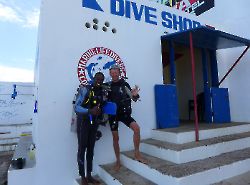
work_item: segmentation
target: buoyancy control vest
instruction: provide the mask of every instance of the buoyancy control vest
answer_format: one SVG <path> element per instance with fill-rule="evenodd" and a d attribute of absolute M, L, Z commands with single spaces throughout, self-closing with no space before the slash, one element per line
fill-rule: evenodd
<path fill-rule="evenodd" d="M 97 105 L 101 105 L 103 102 L 103 98 L 102 87 L 95 87 L 91 85 L 87 85 L 86 88 L 87 88 L 87 92 L 84 98 L 84 100 L 81 106 L 85 108 L 90 109 L 96 106 Z"/>
<path fill-rule="evenodd" d="M 131 88 L 129 84 L 123 79 L 121 79 L 117 82 L 111 82 L 110 81 L 111 91 L 109 94 L 109 100 L 116 103 L 117 105 L 117 113 L 120 114 L 126 113 L 127 114 L 131 114 L 132 111 L 131 106 L 131 99 L 128 94 L 126 88 L 130 90 L 131 90 Z"/>
<path fill-rule="evenodd" d="M 98 86 L 98 87 L 92 85 L 88 85 L 86 86 L 87 92 L 84 98 L 84 100 L 81 106 L 88 109 L 91 109 L 96 106 L 99 105 L 101 109 L 103 109 L 102 108 L 106 102 L 108 97 L 105 96 L 107 96 L 104 91 L 102 86 Z M 103 112 L 101 115 L 97 116 L 93 116 L 93 119 L 99 124 L 104 125 L 107 120 L 107 117 L 103 115 Z"/>

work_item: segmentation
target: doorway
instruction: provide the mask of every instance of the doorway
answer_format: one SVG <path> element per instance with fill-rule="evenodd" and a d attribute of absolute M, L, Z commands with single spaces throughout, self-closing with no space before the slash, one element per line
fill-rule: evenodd
<path fill-rule="evenodd" d="M 163 77 L 163 84 L 176 84 L 176 89 L 178 102 L 179 118 L 181 122 L 192 121 L 194 120 L 194 105 L 192 87 L 193 86 L 192 81 L 192 72 L 190 58 L 190 52 L 189 47 L 179 44 L 175 44 L 170 46 L 169 42 L 162 41 L 162 55 Z M 206 87 L 211 87 L 211 66 L 210 61 L 209 54 L 206 50 L 204 55 L 202 49 L 194 48 L 195 66 L 196 93 L 197 100 L 198 104 L 197 108 L 198 112 L 199 121 L 203 122 L 204 120 L 209 121 L 206 119 L 205 106 L 205 95 L 204 71 L 206 71 L 207 79 Z M 171 64 L 170 60 L 171 56 L 171 51 L 170 47 L 173 47 L 174 53 L 174 65 L 175 67 L 171 69 Z M 171 79 L 172 74 L 176 79 Z M 204 69 L 204 65 L 206 65 L 206 69 Z M 206 94 L 208 97 L 211 94 Z M 202 57 L 206 57 L 205 59 Z"/>

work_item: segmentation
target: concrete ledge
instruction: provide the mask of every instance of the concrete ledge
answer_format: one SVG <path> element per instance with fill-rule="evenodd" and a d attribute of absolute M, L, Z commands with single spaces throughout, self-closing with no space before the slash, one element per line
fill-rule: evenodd
<path fill-rule="evenodd" d="M 32 130 L 32 123 L 24 123 L 22 124 L 1 124 L 0 127 L 0 133 L 1 139 L 6 138 L 6 139 L 9 138 L 19 137 L 24 133 L 30 133 Z"/>
<path fill-rule="evenodd" d="M 35 156 L 33 156 L 34 158 L 30 158 L 29 153 L 29 148 L 32 143 L 33 143 L 32 136 L 30 135 L 26 136 L 22 136 L 17 146 L 12 159 L 25 158 L 26 161 L 24 166 L 23 169 L 17 169 L 10 165 L 8 172 L 8 185 L 15 185 L 17 184 L 22 185 L 33 184 L 35 172 L 34 168 L 36 163 L 35 159 Z"/>
<path fill-rule="evenodd" d="M 14 127 L 18 127 L 27 126 L 31 126 L 32 124 L 32 122 L 28 123 L 24 123 L 14 124 L 2 124 L 4 123 L 0 124 L 0 127 L 1 129 L 5 127 L 10 127 L 8 128 Z"/>
<path fill-rule="evenodd" d="M 217 124 L 204 124 L 200 125 L 199 137 L 200 139 L 201 140 L 228 135 L 233 134 L 241 133 L 250 131 L 250 124 L 248 123 L 238 123 L 240 124 L 234 123 L 228 123 L 223 125 Z M 177 128 L 164 129 L 152 130 L 152 138 L 157 140 L 169 142 L 177 144 L 182 144 L 195 141 L 195 132 L 193 127 L 187 126 L 185 124 L 185 126 Z"/>
<path fill-rule="evenodd" d="M 12 142 L 8 143 L 0 144 L 0 152 L 7 151 L 11 151 L 15 150 L 15 148 L 17 144 L 16 142 Z"/>
<path fill-rule="evenodd" d="M 219 155 L 223 153 L 230 152 L 235 150 L 239 150 L 250 147 L 250 132 L 246 132 L 246 133 L 230 135 L 231 136 L 224 136 L 203 140 L 199 142 L 192 142 L 184 144 L 175 144 L 161 141 L 152 139 L 143 140 L 141 144 L 141 151 L 147 154 L 166 160 L 179 164 L 182 163 L 198 160 Z"/>
<path fill-rule="evenodd" d="M 141 163 L 133 159 L 133 151 L 126 152 L 122 152 L 123 155 L 121 157 L 123 165 L 141 175 L 151 180 L 155 183 L 159 184 L 184 185 L 200 185 L 200 181 L 204 185 L 218 182 L 224 179 L 239 175 L 246 172 L 250 170 L 250 148 L 236 151 L 210 158 L 181 164 L 177 164 L 154 157 L 146 154 L 142 154 L 144 158 L 150 162 L 146 165 Z"/>
<path fill-rule="evenodd" d="M 26 169 L 18 170 L 14 170 L 8 171 L 8 185 L 30 185 L 34 184 L 34 179 L 35 173 L 33 168 L 24 168 Z"/>
<path fill-rule="evenodd" d="M 16 148 L 12 159 L 25 158 L 26 160 L 26 162 L 23 169 L 32 168 L 34 167 L 36 162 L 35 159 L 30 159 L 29 152 L 29 148 L 32 143 L 33 143 L 32 136 L 30 135 L 28 136 L 23 136 L 21 137 L 19 142 Z M 14 171 L 18 169 L 13 168 L 12 164 L 9 169 L 9 171 Z"/>
<path fill-rule="evenodd" d="M 21 137 L 11 137 L 7 138 L 1 138 L 0 140 L 0 144 L 16 143 L 18 143 L 20 138 Z"/>
<path fill-rule="evenodd" d="M 203 183 L 201 184 L 208 185 L 233 177 L 243 174 L 249 171 L 250 169 L 250 159 L 246 159 L 241 161 L 235 162 L 231 164 L 219 167 L 205 171 L 201 173 L 199 173 L 185 177 L 186 178 L 180 178 L 180 182 L 179 185 L 199 185 L 201 181 Z"/>
<path fill-rule="evenodd" d="M 212 185 L 237 185 L 235 184 L 240 185 L 247 185 L 247 184 L 249 185 L 250 183 L 250 171 L 249 171 L 245 173 L 237 176 L 235 177 L 229 178 Z"/>

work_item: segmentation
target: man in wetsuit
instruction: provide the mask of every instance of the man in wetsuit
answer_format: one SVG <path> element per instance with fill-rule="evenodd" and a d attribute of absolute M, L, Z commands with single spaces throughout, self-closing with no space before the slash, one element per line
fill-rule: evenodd
<path fill-rule="evenodd" d="M 80 87 L 77 97 L 75 105 L 75 111 L 77 114 L 77 126 L 78 148 L 78 153 L 77 157 L 79 170 L 79 173 L 81 177 L 81 185 L 86 185 L 90 183 L 98 184 L 100 182 L 91 176 L 95 142 L 96 140 L 96 135 L 99 124 L 98 123 L 98 116 L 101 116 L 102 112 L 100 106 L 103 97 L 102 92 L 102 84 L 104 80 L 104 76 L 102 72 L 95 73 L 93 84 L 88 86 L 84 86 Z M 85 153 L 86 152 L 87 169 L 87 173 L 85 176 L 85 170 L 84 166 L 85 162 Z"/>
<path fill-rule="evenodd" d="M 110 91 L 109 97 L 110 101 L 115 102 L 117 105 L 117 111 L 116 115 L 112 116 L 110 116 L 109 121 L 113 137 L 113 144 L 114 150 L 116 157 L 116 161 L 115 170 L 117 171 L 121 168 L 120 157 L 119 137 L 118 130 L 118 123 L 119 121 L 123 122 L 126 126 L 133 130 L 134 134 L 133 138 L 134 146 L 134 155 L 135 159 L 141 162 L 145 162 L 145 161 L 142 157 L 139 150 L 140 140 L 140 127 L 132 117 L 131 115 L 132 111 L 131 106 L 131 98 L 133 101 L 137 101 L 139 97 L 139 88 L 135 87 L 136 88 L 131 89 L 130 85 L 123 79 L 120 78 L 120 69 L 118 65 L 113 65 L 109 70 L 112 80 L 110 84 L 111 88 L 111 93 Z"/>

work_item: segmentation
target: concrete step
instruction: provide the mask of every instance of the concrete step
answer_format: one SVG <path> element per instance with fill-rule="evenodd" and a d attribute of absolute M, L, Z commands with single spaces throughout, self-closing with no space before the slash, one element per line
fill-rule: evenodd
<path fill-rule="evenodd" d="M 8 170 L 8 185 L 14 185 L 18 184 L 27 185 L 35 184 L 33 183 L 36 171 L 35 169 L 36 163 L 36 151 L 34 151 L 31 154 L 29 149 L 31 145 L 33 142 L 32 135 L 27 135 L 25 136 L 20 137 L 19 143 L 18 143 L 13 155 L 12 159 L 15 160 L 19 158 L 25 158 L 25 164 L 22 169 L 18 169 L 14 167 L 16 166 L 10 165 L 10 166 Z M 73 180 L 72 178 L 72 182 L 73 184 Z"/>
<path fill-rule="evenodd" d="M 250 131 L 250 123 L 228 123 L 222 124 L 202 123 L 200 124 L 199 125 L 199 139 L 201 140 L 228 135 L 233 134 L 241 133 Z M 185 124 L 186 125 L 180 125 L 180 127 L 176 128 L 158 129 L 152 130 L 152 138 L 157 140 L 166 141 L 172 143 L 180 144 L 187 143 L 194 141 L 195 141 L 195 131 L 194 126 L 190 128 L 190 123 L 189 125 Z"/>
<path fill-rule="evenodd" d="M 31 132 L 32 130 L 32 123 L 26 123 L 22 124 L 1 124 L 0 127 L 0 139 L 5 138 L 21 137 L 19 136 L 23 133 Z"/>
<path fill-rule="evenodd" d="M 232 178 L 226 179 L 217 183 L 211 185 L 249 185 L 250 183 L 250 171 L 248 172 L 243 174 Z"/>
<path fill-rule="evenodd" d="M 13 142 L 15 143 L 10 143 L 0 144 L 0 152 L 9 151 L 14 151 L 17 145 L 17 143 Z"/>
<path fill-rule="evenodd" d="M 9 137 L 2 138 L 2 135 L 4 134 L 0 134 L 0 152 L 7 151 L 11 151 L 15 150 L 16 146 L 19 141 L 20 138 L 18 137 L 13 137 L 7 138 Z"/>
<path fill-rule="evenodd" d="M 94 176 L 94 178 L 98 179 L 100 182 L 98 185 L 108 185 L 102 181 L 98 176 Z M 81 185 L 81 180 L 79 177 L 77 180 L 76 178 L 74 185 Z"/>
<path fill-rule="evenodd" d="M 18 143 L 18 142 L 20 138 L 21 137 L 13 137 L 9 138 L 0 138 L 0 144 L 14 143 Z"/>
<path fill-rule="evenodd" d="M 121 167 L 118 173 L 112 168 L 114 168 L 114 164 L 109 164 L 105 165 L 101 165 L 99 170 L 99 174 L 102 179 L 109 185 L 154 185 L 156 184 L 139 175 L 130 169 L 126 168 L 125 166 L 121 166 Z"/>
<path fill-rule="evenodd" d="M 134 160 L 133 155 L 134 155 L 133 151 L 122 152 L 121 159 L 123 165 L 138 174 L 152 181 L 157 184 L 162 185 L 206 185 L 218 182 L 244 173 L 250 171 L 250 148 L 246 148 L 248 149 L 239 150 L 232 152 L 227 153 L 201 160 L 186 163 L 182 164 L 176 164 L 172 162 L 164 160 L 142 153 L 142 155 L 148 162 L 148 164 L 144 164 Z"/>
<path fill-rule="evenodd" d="M 0 151 L 10 151 L 15 150 L 16 146 L 20 139 L 20 136 L 27 134 L 30 134 L 32 130 L 32 124 L 30 123 L 27 123 L 23 124 L 7 124 L 5 125 L 1 124 L 0 127 Z"/>
<path fill-rule="evenodd" d="M 244 133 L 236 134 L 207 139 L 196 142 L 191 142 L 183 144 L 176 144 L 157 140 L 151 139 L 142 140 L 140 147 L 141 151 L 147 154 L 166 160 L 179 164 L 182 163 L 198 160 L 219 155 L 223 153 L 244 149 L 250 147 L 250 132 L 246 132 Z"/>

